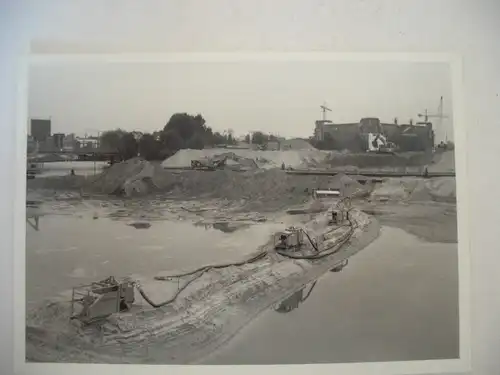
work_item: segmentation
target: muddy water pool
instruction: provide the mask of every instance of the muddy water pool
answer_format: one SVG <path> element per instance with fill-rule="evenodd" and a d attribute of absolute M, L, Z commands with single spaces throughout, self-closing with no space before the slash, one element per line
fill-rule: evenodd
<path fill-rule="evenodd" d="M 173 221 L 161 220 L 148 222 L 117 220 L 101 217 L 94 219 L 92 215 L 52 214 L 38 217 L 38 231 L 34 217 L 29 219 L 33 226 L 26 224 L 26 294 L 28 305 L 46 298 L 50 298 L 79 284 L 98 280 L 112 275 L 118 277 L 132 275 L 148 276 L 152 277 L 160 271 L 196 268 L 209 263 L 239 260 L 257 249 L 259 245 L 266 243 L 274 232 L 283 229 L 283 223 L 262 223 L 242 226 L 238 231 L 232 226 L 226 224 L 206 225 L 195 225 L 190 221 Z"/>
<path fill-rule="evenodd" d="M 346 267 L 339 273 L 330 272 L 318 280 L 262 314 L 239 332 L 233 339 L 203 362 L 207 364 L 288 364 L 342 362 L 393 361 L 457 358 L 459 353 L 458 286 L 458 260 L 456 244 L 431 243 L 422 241 L 400 229 L 383 227 L 381 237 L 351 259 Z"/>

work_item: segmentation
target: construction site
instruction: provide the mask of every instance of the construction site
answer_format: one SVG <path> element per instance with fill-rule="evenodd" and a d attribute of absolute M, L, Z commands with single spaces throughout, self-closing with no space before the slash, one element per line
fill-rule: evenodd
<path fill-rule="evenodd" d="M 395 247 L 388 238 L 402 236 L 400 241 L 413 241 L 424 249 L 432 244 L 440 244 L 448 249 L 430 254 L 433 264 L 445 264 L 447 289 L 441 293 L 450 302 L 439 322 L 438 337 L 428 339 L 439 348 L 431 352 L 419 349 L 408 359 L 425 359 L 458 356 L 458 319 L 456 197 L 453 151 L 398 155 L 357 156 L 347 153 L 310 149 L 271 151 L 235 150 L 181 150 L 160 164 L 136 158 L 115 164 L 94 175 L 49 176 L 27 180 L 27 261 L 26 361 L 44 362 L 189 364 L 194 363 L 289 363 L 307 361 L 295 352 L 272 359 L 263 354 L 256 359 L 240 358 L 231 344 L 237 334 L 274 306 L 277 312 L 290 312 L 306 299 L 296 295 L 328 274 L 339 280 L 363 265 L 363 257 L 374 257 L 381 247 Z M 310 361 L 362 361 L 368 357 L 338 350 Z M 369 268 L 364 267 L 363 275 L 355 279 L 364 280 L 363 293 L 370 289 Z M 382 360 L 399 360 L 395 350 L 376 357 Z M 410 336 L 405 339 L 407 344 L 420 340 Z M 351 332 L 349 340 L 342 340 L 344 347 L 356 335 Z M 261 337 L 248 342 L 252 348 Z M 361 345 L 359 341 L 352 341 L 353 348 Z M 406 347 L 400 341 L 394 347 Z M 395 262 L 390 268 L 402 267 Z"/>

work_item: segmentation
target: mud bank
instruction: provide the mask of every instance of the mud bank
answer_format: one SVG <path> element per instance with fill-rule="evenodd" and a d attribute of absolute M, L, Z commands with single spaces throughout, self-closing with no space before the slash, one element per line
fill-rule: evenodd
<path fill-rule="evenodd" d="M 27 182 L 28 192 L 42 191 L 55 193 L 63 191 L 79 191 L 83 196 L 106 195 L 123 191 L 127 197 L 143 197 L 158 194 L 171 199 L 194 199 L 198 200 L 217 199 L 225 199 L 231 201 L 238 201 L 241 206 L 249 210 L 275 211 L 304 203 L 310 200 L 313 189 L 323 189 L 327 188 L 342 189 L 345 196 L 350 195 L 357 190 L 361 190 L 368 196 L 371 186 L 363 186 L 349 177 L 340 174 L 335 176 L 297 176 L 289 175 L 278 169 L 247 172 L 240 172 L 221 170 L 210 172 L 190 171 L 174 172 L 165 170 L 158 166 L 146 167 L 131 162 L 130 166 L 124 165 L 116 165 L 97 177 L 87 177 L 74 176 L 34 179 Z M 140 180 L 145 176 L 145 180 Z"/>
<path fill-rule="evenodd" d="M 351 153 L 347 154 L 330 154 L 325 164 L 331 167 L 343 167 L 350 166 L 356 168 L 393 169 L 402 169 L 410 167 L 416 168 L 423 167 L 428 164 L 433 160 L 433 154 L 430 152 L 409 152 L 390 155 L 392 154 L 377 154 L 363 153 L 355 154 Z"/>
<path fill-rule="evenodd" d="M 374 215 L 381 224 L 391 227 L 398 228 L 410 233 L 423 240 L 431 242 L 448 243 L 458 243 L 457 222 L 457 211 L 455 203 L 436 203 L 414 202 L 410 203 L 392 202 L 358 202 L 357 207 L 361 209 L 368 214 Z"/>
<path fill-rule="evenodd" d="M 158 309 L 149 308 L 139 302 L 133 314 L 121 314 L 101 325 L 85 329 L 69 323 L 69 304 L 61 299 L 46 304 L 28 313 L 26 332 L 26 358 L 30 361 L 71 362 L 188 364 L 198 362 L 228 340 L 257 315 L 290 293 L 322 275 L 341 261 L 354 255 L 374 240 L 379 235 L 379 224 L 374 218 L 353 209 L 352 218 L 357 224 L 352 238 L 333 255 L 311 262 L 304 260 L 292 260 L 279 256 L 270 249 L 270 243 L 265 244 L 260 251 L 267 249 L 268 254 L 260 261 L 240 267 L 234 267 L 206 272 L 186 289 L 174 303 Z M 137 278 L 153 300 L 164 300 L 177 290 L 179 284 L 160 281 L 147 282 Z M 311 222 L 308 229 L 317 234 L 326 215 Z"/>

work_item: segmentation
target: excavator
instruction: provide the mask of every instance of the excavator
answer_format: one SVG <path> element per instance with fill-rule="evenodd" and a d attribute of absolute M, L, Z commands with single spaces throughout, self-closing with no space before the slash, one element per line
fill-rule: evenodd
<path fill-rule="evenodd" d="M 200 159 L 196 159 L 191 161 L 191 168 L 195 170 L 206 170 L 215 171 L 215 170 L 224 168 L 225 167 L 227 158 L 225 157 L 220 159 L 212 158 Z"/>

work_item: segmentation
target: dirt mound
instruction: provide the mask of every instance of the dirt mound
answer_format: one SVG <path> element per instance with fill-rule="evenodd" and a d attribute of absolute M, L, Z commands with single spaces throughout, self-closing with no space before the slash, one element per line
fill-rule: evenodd
<path fill-rule="evenodd" d="M 107 194 L 113 194 L 121 192 L 128 196 L 139 194 L 144 194 L 148 192 L 148 181 L 151 185 L 155 173 L 155 169 L 151 163 L 139 158 L 134 158 L 123 162 L 115 164 L 108 168 L 92 181 L 87 188 L 93 191 L 98 191 Z"/>
<path fill-rule="evenodd" d="M 427 182 L 427 188 L 428 186 L 430 196 L 432 196 L 433 200 L 439 201 L 450 202 L 456 202 L 456 181 L 454 178 L 450 178 L 446 177 L 446 178 L 433 179 Z"/>
<path fill-rule="evenodd" d="M 177 176 L 167 189 L 174 195 L 189 198 L 221 198 L 239 202 L 248 209 L 273 211 L 310 201 L 313 189 L 339 189 L 343 195 L 357 194 L 361 196 L 369 194 L 370 187 L 362 185 L 354 179 L 341 174 L 334 176 L 310 176 L 290 175 L 279 169 L 270 170 L 259 170 L 255 172 L 236 172 L 225 170 L 201 173 L 196 171 L 187 171 L 177 174 Z"/>
<path fill-rule="evenodd" d="M 198 159 L 213 158 L 226 154 L 231 154 L 231 159 L 239 163 L 251 163 L 250 159 L 260 168 L 265 169 L 280 168 L 283 162 L 286 167 L 291 167 L 297 169 L 319 164 L 323 162 L 328 153 L 323 151 L 315 150 L 296 150 L 274 151 L 260 151 L 240 149 L 233 150 L 229 153 L 226 149 L 211 149 L 199 150 L 183 149 L 164 161 L 161 165 L 166 168 L 181 168 L 190 166 L 192 160 Z"/>
<path fill-rule="evenodd" d="M 280 147 L 284 150 L 316 150 L 316 148 L 312 146 L 309 142 L 303 139 L 299 138 L 293 138 L 295 139 L 291 139 L 280 142 Z"/>

